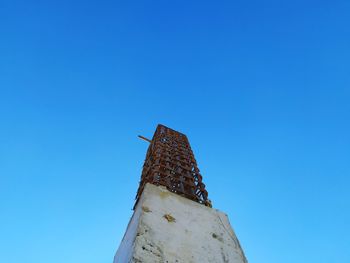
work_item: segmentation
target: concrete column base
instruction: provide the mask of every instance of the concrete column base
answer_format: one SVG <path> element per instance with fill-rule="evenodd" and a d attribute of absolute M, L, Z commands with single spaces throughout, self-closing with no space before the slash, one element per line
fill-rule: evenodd
<path fill-rule="evenodd" d="M 122 241 L 114 259 L 114 263 L 196 263 L 216 262 L 245 263 L 247 262 L 238 240 L 233 230 L 230 225 L 227 215 L 215 209 L 207 207 L 168 191 L 165 187 L 147 184 L 137 205 L 134 212 Z"/>

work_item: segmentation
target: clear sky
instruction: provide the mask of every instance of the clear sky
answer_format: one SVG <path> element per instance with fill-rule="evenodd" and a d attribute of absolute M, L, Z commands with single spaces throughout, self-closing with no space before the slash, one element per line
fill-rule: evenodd
<path fill-rule="evenodd" d="M 152 136 L 157 124 L 161 123 L 186 134 L 189 138 L 214 207 L 227 212 L 250 263 L 350 262 L 350 71 L 350 1 L 273 1 L 91 1 L 39 1 L 1 0 L 0 6 L 0 263 L 111 263 L 129 220 L 148 144 L 138 139 L 137 135 Z"/>

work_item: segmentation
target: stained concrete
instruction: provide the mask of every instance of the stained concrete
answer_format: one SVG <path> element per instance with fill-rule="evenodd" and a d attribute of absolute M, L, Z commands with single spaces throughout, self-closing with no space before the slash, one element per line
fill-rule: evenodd
<path fill-rule="evenodd" d="M 170 192 L 165 187 L 147 184 L 137 205 L 128 226 L 127 230 L 114 259 L 114 263 L 203 263 L 216 262 L 245 263 L 247 262 L 238 240 L 229 222 L 227 215 L 215 209 L 210 208 Z"/>

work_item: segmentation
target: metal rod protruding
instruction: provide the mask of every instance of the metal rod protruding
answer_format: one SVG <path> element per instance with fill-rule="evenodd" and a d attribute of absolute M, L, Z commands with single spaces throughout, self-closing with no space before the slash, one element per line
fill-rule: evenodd
<path fill-rule="evenodd" d="M 139 138 L 144 140 L 150 143 L 153 141 L 143 136 L 139 135 L 138 136 Z"/>

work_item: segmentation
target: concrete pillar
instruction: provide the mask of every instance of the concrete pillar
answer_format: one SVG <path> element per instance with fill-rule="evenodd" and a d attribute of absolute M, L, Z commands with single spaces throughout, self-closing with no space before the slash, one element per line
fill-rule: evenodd
<path fill-rule="evenodd" d="M 238 240 L 233 230 L 230 225 L 227 215 L 215 209 L 210 208 L 168 191 L 165 187 L 147 184 L 143 191 L 119 248 L 116 253 L 114 263 L 186 263 L 226 262 L 235 263 L 245 263 L 247 262 Z"/>

